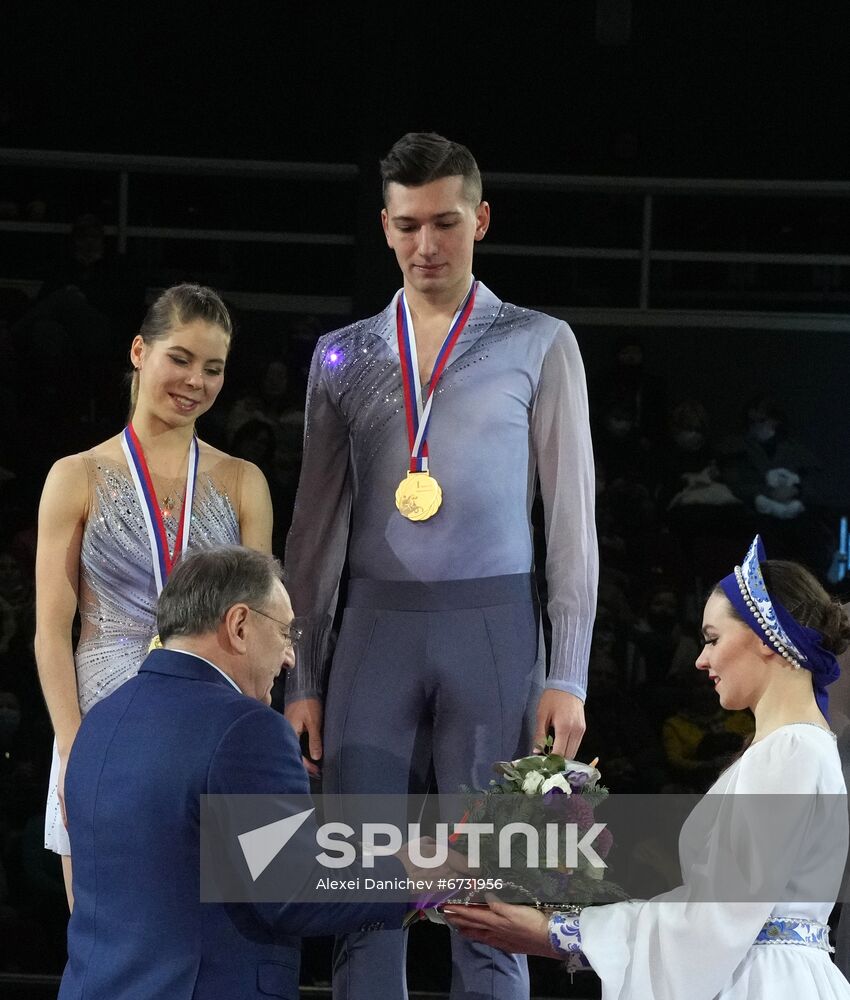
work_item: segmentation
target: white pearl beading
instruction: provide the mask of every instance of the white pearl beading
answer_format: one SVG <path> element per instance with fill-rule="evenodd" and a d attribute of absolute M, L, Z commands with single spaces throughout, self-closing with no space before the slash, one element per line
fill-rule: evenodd
<path fill-rule="evenodd" d="M 800 654 L 786 645 L 775 633 L 768 624 L 750 593 L 743 575 L 741 567 L 735 566 L 735 575 L 741 595 L 745 602 L 750 613 L 765 634 L 765 638 L 788 663 L 796 669 L 801 669 L 802 665 L 797 658 Z"/>

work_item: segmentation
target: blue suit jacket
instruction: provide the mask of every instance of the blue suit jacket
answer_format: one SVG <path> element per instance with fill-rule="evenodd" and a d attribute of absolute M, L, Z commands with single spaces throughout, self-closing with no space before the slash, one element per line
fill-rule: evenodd
<path fill-rule="evenodd" d="M 68 930 L 68 960 L 59 994 L 60 1000 L 231 1000 L 254 997 L 298 997 L 299 938 L 293 935 L 324 934 L 363 927 L 400 926 L 405 905 L 388 903 L 250 905 L 230 906 L 200 902 L 199 800 L 202 794 L 273 794 L 310 792 L 294 731 L 282 716 L 238 691 L 203 659 L 183 653 L 158 649 L 149 654 L 136 677 L 91 709 L 78 732 L 69 760 L 65 793 L 72 853 L 75 903 Z M 390 859 L 396 876 L 406 874 L 395 859 Z"/>

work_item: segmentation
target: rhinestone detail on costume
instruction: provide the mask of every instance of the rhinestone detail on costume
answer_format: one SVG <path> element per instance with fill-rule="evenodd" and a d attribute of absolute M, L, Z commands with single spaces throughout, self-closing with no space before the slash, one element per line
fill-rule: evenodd
<path fill-rule="evenodd" d="M 81 635 L 75 654 L 81 712 L 85 714 L 92 705 L 136 674 L 155 632 L 156 589 L 151 568 L 151 555 L 142 512 L 132 482 L 122 468 L 99 459 L 93 471 L 92 510 L 84 529 L 80 557 L 80 594 Z M 208 475 L 199 474 L 190 537 L 190 548 L 238 543 L 240 537 L 236 515 L 227 493 L 220 490 Z M 165 523 L 169 546 L 174 546 L 178 519 L 167 518 Z"/>

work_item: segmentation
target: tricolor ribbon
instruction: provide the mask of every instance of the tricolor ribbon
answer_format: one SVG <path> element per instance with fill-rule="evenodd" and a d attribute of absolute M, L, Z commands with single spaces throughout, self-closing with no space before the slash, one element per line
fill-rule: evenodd
<path fill-rule="evenodd" d="M 162 512 L 158 502 L 142 446 L 131 424 L 123 430 L 122 445 L 144 518 L 149 540 L 157 594 L 161 593 L 175 562 L 188 546 L 192 506 L 199 461 L 199 450 L 197 438 L 194 434 L 190 446 L 186 485 L 174 549 L 170 551 Z"/>
<path fill-rule="evenodd" d="M 428 398 L 423 405 L 413 324 L 406 298 L 403 292 L 398 296 L 397 311 L 397 335 L 403 387 L 408 438 L 411 454 L 409 472 L 428 472 L 428 457 L 427 436 L 435 388 L 447 364 L 452 351 L 473 310 L 477 283 L 473 282 L 463 302 L 455 314 L 446 337 L 437 355 L 430 379 Z"/>

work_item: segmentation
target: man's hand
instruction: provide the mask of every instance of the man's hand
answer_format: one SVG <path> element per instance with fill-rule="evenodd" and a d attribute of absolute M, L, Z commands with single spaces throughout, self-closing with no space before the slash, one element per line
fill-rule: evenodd
<path fill-rule="evenodd" d="M 405 843 L 395 855 L 404 867 L 407 874 L 412 880 L 435 881 L 440 878 L 448 879 L 456 878 L 459 872 L 468 874 L 470 870 L 465 856 L 453 849 L 449 849 L 446 863 L 437 867 L 421 867 L 411 858 L 410 851 L 411 843 L 416 847 L 418 854 L 426 859 L 436 856 L 437 846 L 435 839 L 427 836 L 409 843 Z"/>
<path fill-rule="evenodd" d="M 555 689 L 545 689 L 542 694 L 538 703 L 536 718 L 536 730 L 532 748 L 543 745 L 550 729 L 554 729 L 554 742 L 551 751 L 572 760 L 577 752 L 586 728 L 583 702 L 575 695 Z"/>
<path fill-rule="evenodd" d="M 316 778 L 320 776 L 320 770 L 316 762 L 321 759 L 323 751 L 321 734 L 322 730 L 323 713 L 322 702 L 315 698 L 304 698 L 293 702 L 285 707 L 284 716 L 291 724 L 299 741 L 304 732 L 308 733 L 309 745 L 309 758 L 302 757 L 305 769 L 310 776 Z"/>

